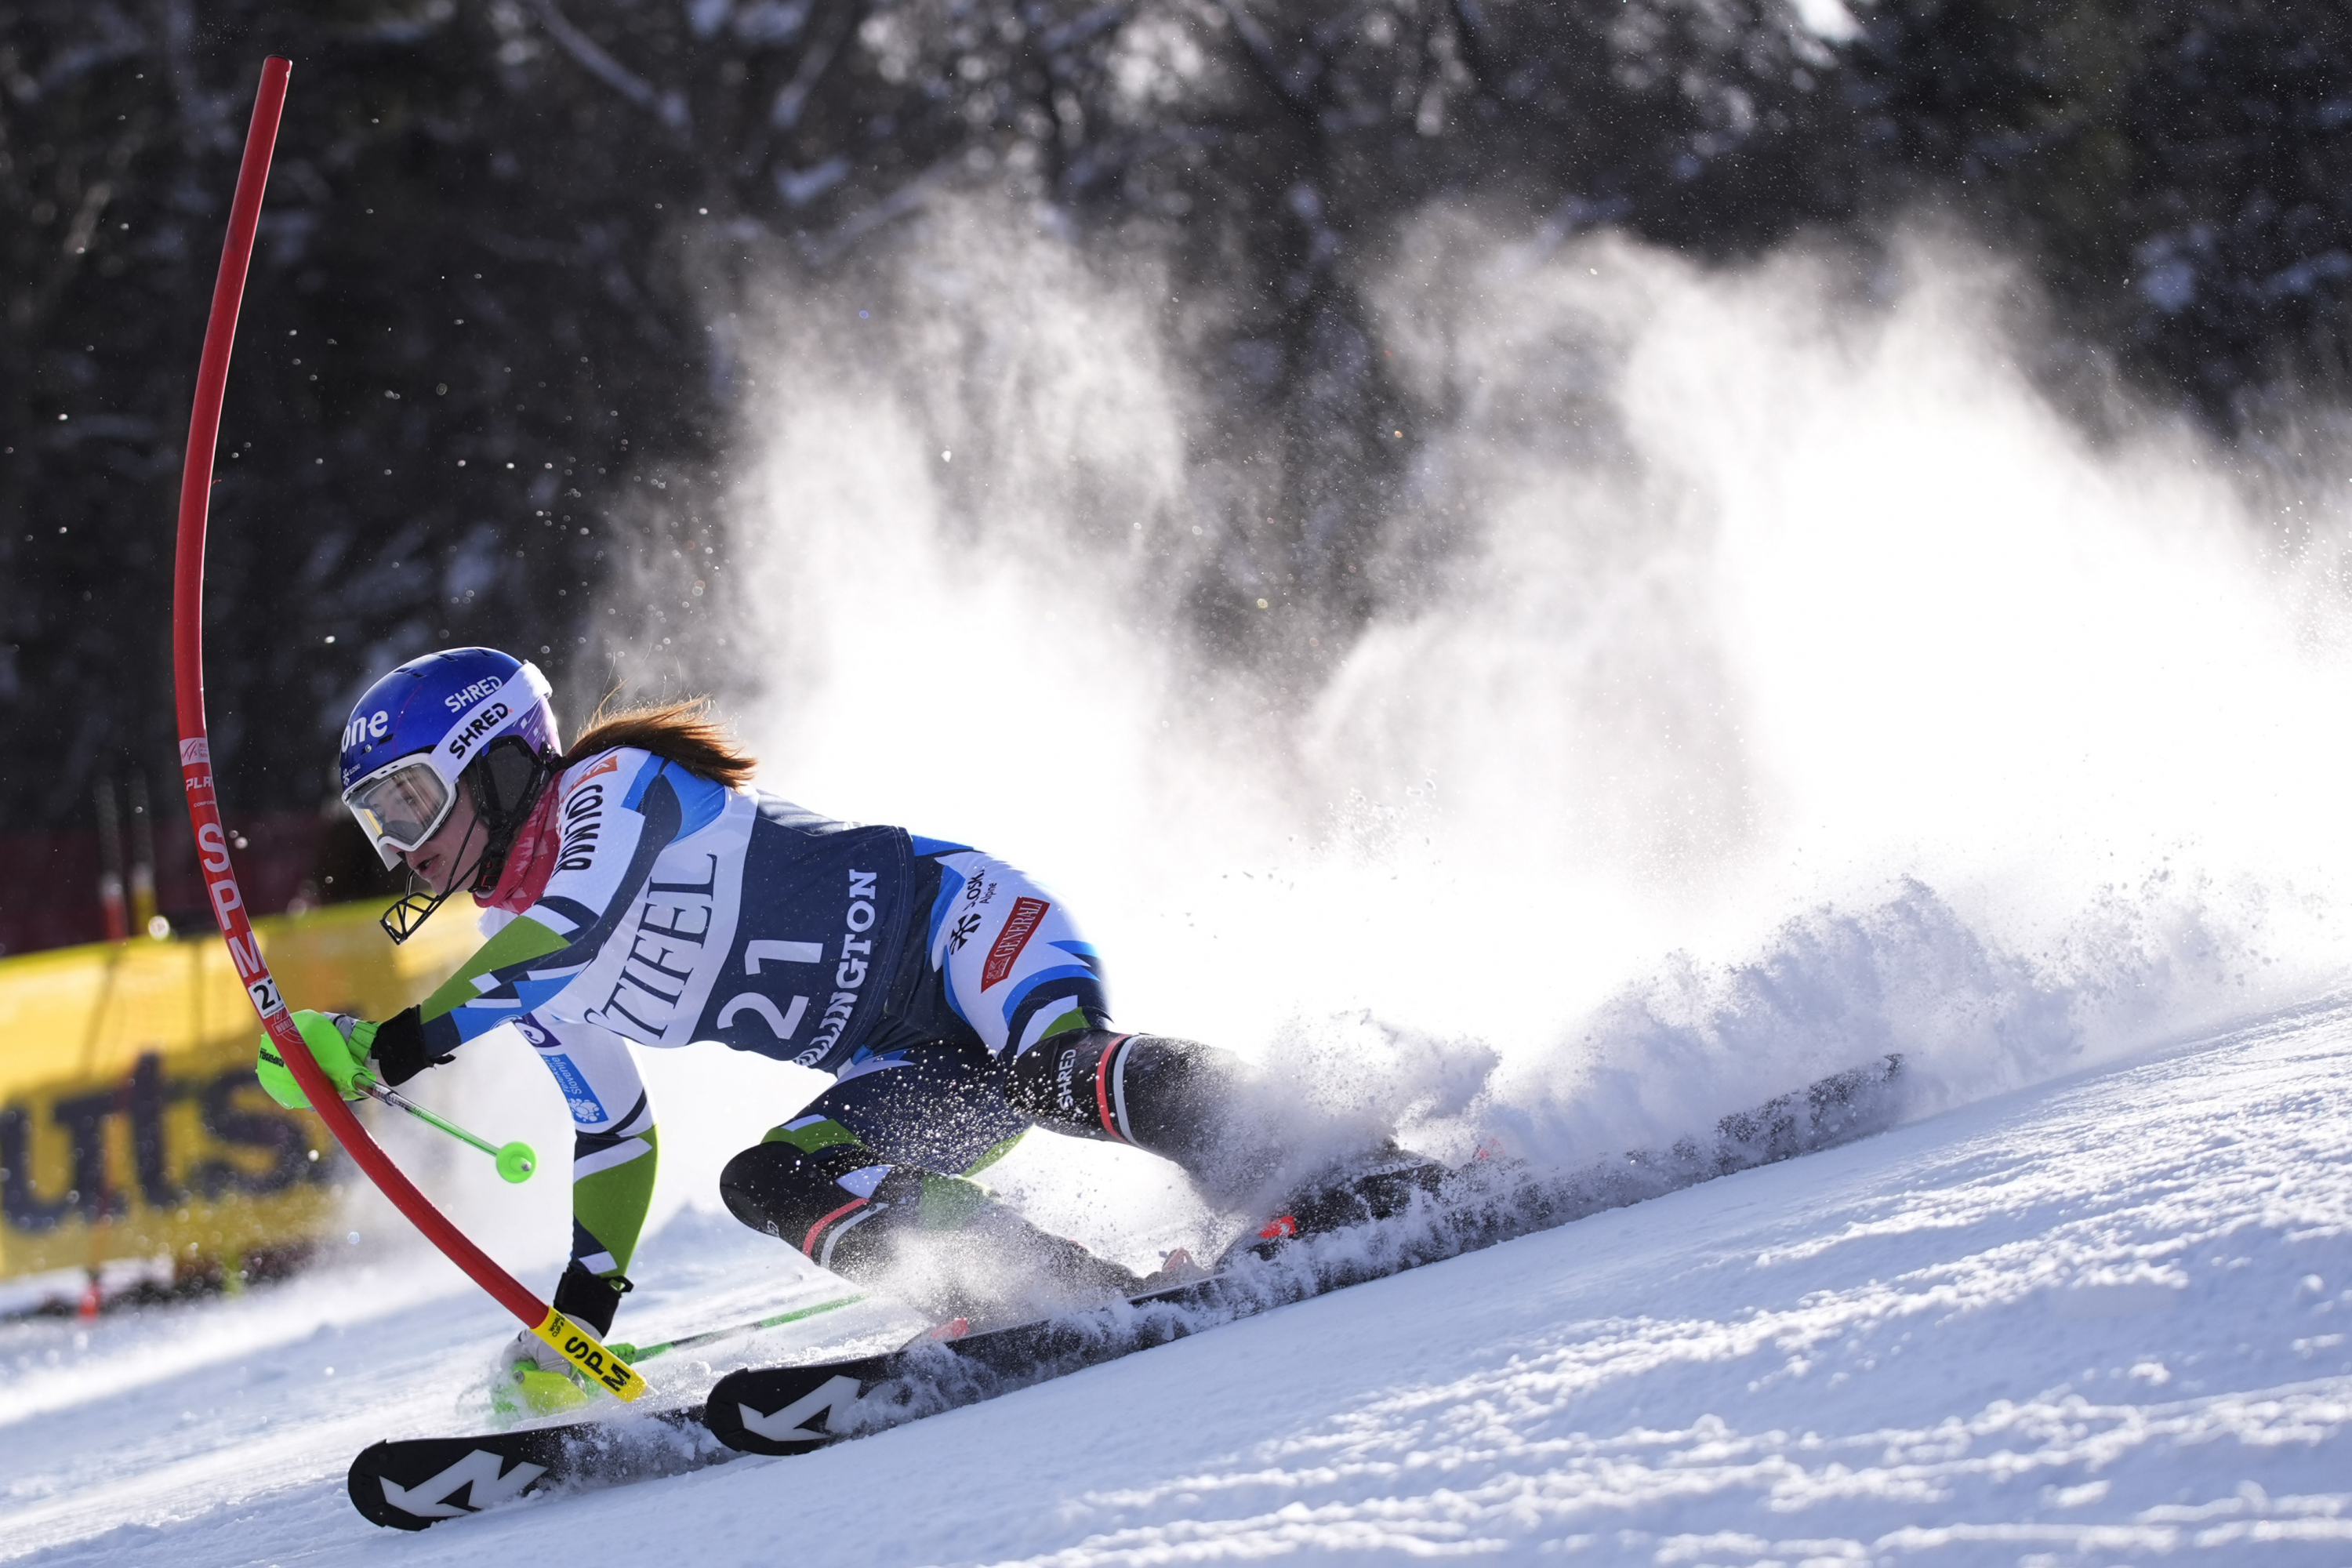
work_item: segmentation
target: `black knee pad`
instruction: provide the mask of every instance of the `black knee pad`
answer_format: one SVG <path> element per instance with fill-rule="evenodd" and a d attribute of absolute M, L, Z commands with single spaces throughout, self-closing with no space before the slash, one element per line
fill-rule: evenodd
<path fill-rule="evenodd" d="M 838 1269 L 873 1249 L 863 1243 L 841 1254 L 852 1230 L 876 1232 L 864 1242 L 878 1241 L 889 1225 L 877 1225 L 911 1173 L 895 1171 L 864 1200 L 839 1184 L 841 1175 L 885 1162 L 859 1144 L 837 1144 L 810 1153 L 785 1142 L 764 1142 L 740 1152 L 722 1169 L 719 1191 L 730 1212 L 747 1226 L 777 1237 Z"/>
<path fill-rule="evenodd" d="M 1024 1116 L 1062 1131 L 1104 1140 L 1116 1136 L 1094 1119 L 1096 1073 L 1105 1047 L 1122 1038 L 1108 1031 L 1069 1031 L 1041 1042 L 1013 1059 L 1003 1089 L 1007 1102 Z"/>

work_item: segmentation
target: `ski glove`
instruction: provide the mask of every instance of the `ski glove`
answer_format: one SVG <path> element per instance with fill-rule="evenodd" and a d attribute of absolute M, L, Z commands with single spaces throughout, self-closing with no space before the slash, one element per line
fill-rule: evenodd
<path fill-rule="evenodd" d="M 376 1076 L 369 1068 L 369 1054 L 379 1025 L 345 1015 L 304 1010 L 293 1014 L 294 1023 L 315 1060 L 345 1100 L 362 1098 L 361 1081 L 374 1082 Z M 310 1103 L 290 1069 L 279 1057 L 274 1039 L 265 1033 L 257 1047 L 257 1075 L 262 1087 L 279 1105 L 297 1110 L 309 1108 Z"/>

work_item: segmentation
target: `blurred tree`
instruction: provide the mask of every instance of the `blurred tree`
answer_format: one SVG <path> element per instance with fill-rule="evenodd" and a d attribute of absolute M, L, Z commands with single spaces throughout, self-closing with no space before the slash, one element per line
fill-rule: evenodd
<path fill-rule="evenodd" d="M 2288 385 L 2344 396 L 2352 381 L 2352 11 L 2312 0 L 2227 0 L 2161 5 L 2114 0 L 1882 0 L 1849 53 L 1857 100 L 1889 171 L 1966 193 L 1963 204 L 2027 247 L 2060 300 L 2068 327 L 2088 341 L 2115 348 L 2148 384 L 2186 395 L 2223 429 L 2237 428 L 2273 388 Z"/>
<path fill-rule="evenodd" d="M 593 700 L 600 626 L 621 626 L 607 578 L 648 528 L 721 570 L 726 542 L 707 525 L 743 378 L 720 298 L 734 279 L 867 270 L 946 196 L 1004 204 L 1106 254 L 1156 258 L 1184 303 L 1165 321 L 1207 415 L 1186 435 L 1221 545 L 1181 594 L 1204 648 L 1253 659 L 1269 624 L 1237 606 L 1279 594 L 1343 637 L 1369 609 L 1356 562 L 1405 482 L 1411 398 L 1390 379 L 1363 286 L 1401 223 L 1435 199 L 1517 215 L 1538 243 L 1609 223 L 1707 258 L 1746 254 L 1811 225 L 1851 235 L 1926 192 L 1979 216 L 2038 257 L 2074 331 L 2228 424 L 2261 387 L 2343 375 L 2352 43 L 2339 5 L 2097 0 L 1880 0 L 1843 43 L 1834 3 L 1737 0 L 24 0 L 0 18 L 0 826 L 20 831 L 73 825 L 99 772 L 130 763 L 173 777 L 167 654 L 171 511 L 189 388 L 244 119 L 260 55 L 288 53 L 298 68 L 231 385 L 210 585 L 213 721 L 228 796 L 253 808 L 310 809 L 326 788 L 320 745 L 368 676 L 429 646 L 489 640 L 541 658 L 568 692 Z"/>
<path fill-rule="evenodd" d="M 218 468 L 207 606 L 213 731 L 232 799 L 249 809 L 312 805 L 328 785 L 320 747 L 365 673 L 439 643 L 491 639 L 555 661 L 580 644 L 605 551 L 600 506 L 646 457 L 709 451 L 702 325 L 671 261 L 660 192 L 692 182 L 669 146 L 588 102 L 538 91 L 518 60 L 536 37 L 514 8 L 350 0 L 318 6 L 118 5 L 19 8 L 0 43 L 0 205 L 22 218 L 0 229 L 9 294 L 0 352 L 0 821 L 20 830 L 72 818 L 91 770 L 125 754 L 173 777 L 167 637 L 174 492 L 196 353 L 259 57 L 286 52 L 299 61 L 240 333 Z"/>
<path fill-rule="evenodd" d="M 343 0 L 292 10 L 257 1 L 52 0 L 16 8 L 0 33 L 0 186 L 9 307 L 0 353 L 0 822 L 32 828 L 72 820 L 94 769 L 126 752 L 169 777 L 168 522 L 190 382 L 253 74 L 265 51 L 298 61 L 225 422 L 209 595 L 213 726 L 228 794 L 253 807 L 307 807 L 325 786 L 319 743 L 369 673 L 437 644 L 488 639 L 562 666 L 583 647 L 611 551 L 602 532 L 633 484 L 679 485 L 665 514 L 700 548 L 695 485 L 709 485 L 734 370 L 690 275 L 691 258 L 822 271 L 852 265 L 949 190 L 1035 203 L 1067 224 L 1171 255 L 1186 287 L 1219 299 L 1222 341 L 1200 346 L 1215 420 L 1200 455 L 1261 476 L 1232 502 L 1230 570 L 1345 621 L 1361 611 L 1343 565 L 1397 479 L 1396 410 L 1346 258 L 1436 192 L 1496 192 L 1550 214 L 1559 231 L 1610 220 L 1716 252 L 1767 240 L 1843 199 L 1814 76 L 1830 57 L 1771 0 L 1265 5 L 1245 0 L 964 4 L 936 0 L 704 0 L 566 10 L 554 0 Z M 1238 648 L 1253 627 L 1223 584 L 1194 592 L 1202 633 Z"/>

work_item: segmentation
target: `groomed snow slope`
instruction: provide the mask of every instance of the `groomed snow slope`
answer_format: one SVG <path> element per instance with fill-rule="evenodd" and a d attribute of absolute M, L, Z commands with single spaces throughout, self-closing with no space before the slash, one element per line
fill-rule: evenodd
<path fill-rule="evenodd" d="M 343 1465 L 372 1436 L 434 1429 L 499 1324 L 456 1291 L 362 1322 L 344 1319 L 374 1287 L 324 1277 L 223 1307 L 100 1327 L 79 1351 L 68 1325 L 5 1330 L 11 1383 L 0 1398 L 0 1557 L 37 1564 L 418 1563 L 1129 1563 L 1454 1555 L 1636 1563 L 2345 1563 L 2352 1550 L 2352 1000 L 2337 998 L 2181 1049 L 1941 1115 L 1882 1136 L 1299 1306 L 998 1401 L 803 1458 L 741 1460 L 688 1477 L 525 1504 L 404 1537 L 362 1522 L 342 1496 Z M 798 1343 L 898 1331 L 887 1308 L 831 1314 Z M 677 1224 L 705 1227 L 712 1277 L 759 1267 L 725 1229 L 690 1215 Z"/>

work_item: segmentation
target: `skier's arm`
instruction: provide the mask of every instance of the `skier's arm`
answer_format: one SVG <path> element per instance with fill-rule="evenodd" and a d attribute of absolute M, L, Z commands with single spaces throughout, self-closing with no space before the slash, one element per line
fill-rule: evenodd
<path fill-rule="evenodd" d="M 518 984 L 528 977 L 535 961 L 560 952 L 571 943 L 543 923 L 526 915 L 511 920 L 424 1002 L 382 1022 L 373 1039 L 373 1056 L 383 1080 L 395 1087 L 429 1067 L 447 1060 L 457 1047 L 504 1023 L 514 1022 L 524 1014 Z"/>

